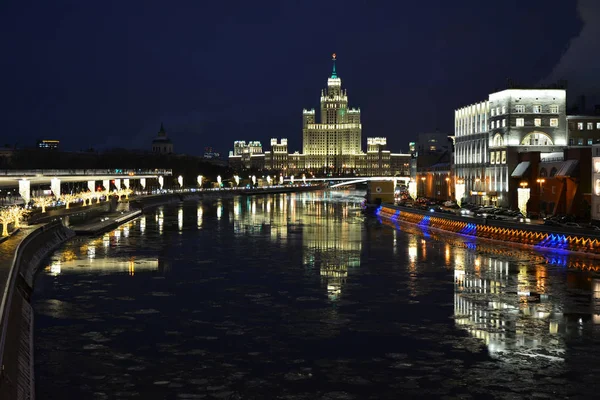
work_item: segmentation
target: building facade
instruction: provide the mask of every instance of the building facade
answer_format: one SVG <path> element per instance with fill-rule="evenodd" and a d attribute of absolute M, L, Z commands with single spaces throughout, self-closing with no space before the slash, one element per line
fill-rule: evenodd
<path fill-rule="evenodd" d="M 519 152 L 539 152 L 542 157 L 554 154 L 561 154 L 567 143 L 566 93 L 564 89 L 509 89 L 490 94 L 488 100 L 455 110 L 455 130 L 456 152 L 455 157 L 456 185 L 464 185 L 464 199 L 479 204 L 493 204 L 503 206 L 515 206 L 517 201 L 516 197 L 521 179 L 527 172 L 532 162 L 519 160 Z"/>
<path fill-rule="evenodd" d="M 234 141 L 234 150 L 229 152 L 229 166 L 235 170 L 250 169 L 261 170 L 265 168 L 265 153 L 264 155 L 261 142 L 257 141 L 251 141 L 247 143 L 244 141 Z"/>
<path fill-rule="evenodd" d="M 305 157 L 305 167 L 309 170 L 322 171 L 326 173 L 341 173 L 346 170 L 352 170 L 356 167 L 355 162 L 355 156 L 361 153 L 361 139 L 362 129 L 359 109 L 348 108 L 348 99 L 346 91 L 341 88 L 341 80 L 336 73 L 336 57 L 334 53 L 333 58 L 333 71 L 327 82 L 327 88 L 321 92 L 320 124 L 315 120 L 315 110 L 303 110 L 303 153 Z"/>
<path fill-rule="evenodd" d="M 600 143 L 600 115 L 567 115 L 568 133 L 568 146 L 592 146 L 593 144 Z"/>

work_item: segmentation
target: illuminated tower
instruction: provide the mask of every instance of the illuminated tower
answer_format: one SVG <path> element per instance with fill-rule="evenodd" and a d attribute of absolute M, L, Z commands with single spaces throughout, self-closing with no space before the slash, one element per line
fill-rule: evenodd
<path fill-rule="evenodd" d="M 332 56 L 333 66 L 332 73 L 327 82 L 327 88 L 321 92 L 321 103 L 320 124 L 315 119 L 315 110 L 303 110 L 303 152 L 306 157 L 306 168 L 314 170 L 337 171 L 354 167 L 354 156 L 361 153 L 361 136 L 360 109 L 348 109 L 347 92 L 341 88 L 341 79 L 337 76 L 336 65 L 336 54 Z"/>

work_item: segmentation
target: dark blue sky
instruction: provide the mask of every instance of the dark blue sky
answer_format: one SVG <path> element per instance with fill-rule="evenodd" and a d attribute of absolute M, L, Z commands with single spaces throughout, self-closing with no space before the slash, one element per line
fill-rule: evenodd
<path fill-rule="evenodd" d="M 572 79 L 578 55 L 571 55 L 574 44 L 598 65 L 599 54 L 593 30 L 600 14 L 593 0 L 579 0 L 580 11 L 593 15 L 588 22 L 578 14 L 577 1 L 545 0 L 507 0 L 500 2 L 428 0 L 412 2 L 398 1 L 322 1 L 302 0 L 256 1 L 45 1 L 5 0 L 0 4 L 2 61 L 1 110 L 4 144 L 32 145 L 37 138 L 59 138 L 65 149 L 123 147 L 148 149 L 162 120 L 179 153 L 200 154 L 207 145 L 224 152 L 230 149 L 234 140 L 262 140 L 264 144 L 271 137 L 288 137 L 292 150 L 301 150 L 301 109 L 319 107 L 319 95 L 331 70 L 331 53 L 338 53 L 338 72 L 349 95 L 350 105 L 362 109 L 363 136 L 387 136 L 393 151 L 407 150 L 406 143 L 422 131 L 453 131 L 453 109 L 483 99 L 496 88 L 504 88 L 507 77 L 529 85 L 556 76 Z"/>

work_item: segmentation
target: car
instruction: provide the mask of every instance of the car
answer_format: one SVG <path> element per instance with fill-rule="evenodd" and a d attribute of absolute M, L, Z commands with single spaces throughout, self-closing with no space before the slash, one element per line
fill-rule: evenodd
<path fill-rule="evenodd" d="M 573 222 L 568 222 L 563 224 L 564 227 L 573 228 L 581 228 L 581 225 L 578 224 Z"/>

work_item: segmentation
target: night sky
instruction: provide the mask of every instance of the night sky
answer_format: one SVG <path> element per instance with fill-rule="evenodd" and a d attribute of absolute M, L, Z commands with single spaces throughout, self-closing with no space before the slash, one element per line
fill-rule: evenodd
<path fill-rule="evenodd" d="M 352 106 L 362 109 L 363 136 L 387 136 L 392 151 L 407 151 L 407 142 L 421 132 L 438 130 L 452 133 L 455 108 L 485 99 L 490 91 L 505 88 L 507 78 L 525 84 L 569 79 L 569 99 L 582 90 L 590 94 L 600 91 L 600 0 L 508 0 L 490 3 L 480 0 L 370 1 L 276 0 L 248 1 L 49 1 L 5 0 L 0 3 L 2 60 L 1 115 L 3 145 L 32 146 L 38 138 L 60 139 L 64 150 L 119 147 L 147 149 L 163 121 L 177 152 L 200 155 L 206 145 L 225 153 L 235 140 L 261 140 L 265 146 L 270 137 L 288 137 L 291 150 L 301 150 L 301 109 L 319 107 L 319 94 L 331 70 L 331 53 L 338 53 L 338 71 Z"/>

